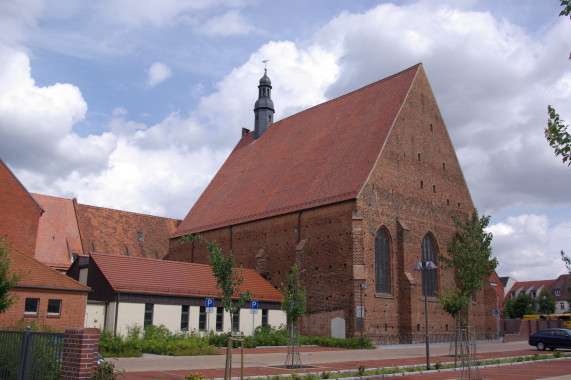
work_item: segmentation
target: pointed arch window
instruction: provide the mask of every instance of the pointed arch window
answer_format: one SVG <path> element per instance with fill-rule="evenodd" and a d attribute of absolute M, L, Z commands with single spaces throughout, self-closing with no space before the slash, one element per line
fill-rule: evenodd
<path fill-rule="evenodd" d="M 436 250 L 434 242 L 432 237 L 427 233 L 422 240 L 421 253 L 421 261 L 424 262 L 431 261 L 437 265 L 436 256 Z M 422 278 L 423 286 L 426 286 L 426 295 L 429 297 L 435 297 L 437 289 L 437 275 L 438 269 L 434 270 L 422 270 Z"/>
<path fill-rule="evenodd" d="M 375 273 L 376 293 L 390 293 L 390 244 L 388 235 L 384 228 L 382 228 L 377 231 L 375 238 Z"/>

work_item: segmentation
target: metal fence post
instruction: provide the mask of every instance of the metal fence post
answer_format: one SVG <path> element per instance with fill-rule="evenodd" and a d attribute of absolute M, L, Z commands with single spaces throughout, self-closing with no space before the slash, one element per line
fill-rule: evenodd
<path fill-rule="evenodd" d="M 18 372 L 18 380 L 24 380 L 27 378 L 29 363 L 30 350 L 31 344 L 30 345 L 31 335 L 30 336 L 31 327 L 26 325 L 26 330 L 23 335 L 22 341 L 22 345 L 20 355 L 20 360 Z"/>

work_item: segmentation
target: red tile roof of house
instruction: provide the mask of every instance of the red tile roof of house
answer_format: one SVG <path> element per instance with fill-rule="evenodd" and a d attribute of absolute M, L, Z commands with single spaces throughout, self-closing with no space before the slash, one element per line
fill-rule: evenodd
<path fill-rule="evenodd" d="M 89 287 L 43 264 L 31 257 L 12 248 L 8 255 L 10 260 L 9 269 L 9 273 L 16 273 L 22 276 L 17 285 L 19 287 L 58 289 L 81 291 L 89 291 Z"/>
<path fill-rule="evenodd" d="M 36 259 L 46 265 L 58 270 L 67 270 L 72 263 L 70 253 L 78 255 L 82 254 L 82 250 L 78 226 L 73 201 L 72 199 L 61 198 L 37 194 L 31 194 L 45 211 L 42 215 L 39 221 L 38 231 L 35 254 Z"/>
<path fill-rule="evenodd" d="M 169 238 L 179 224 L 179 220 L 135 213 L 98 207 L 76 204 L 76 212 L 82 246 L 83 253 L 102 252 L 119 255 L 154 258 L 163 258 L 168 252 Z"/>
<path fill-rule="evenodd" d="M 400 110 L 417 73 L 423 69 L 420 63 L 408 69 L 355 91 L 276 122 L 257 140 L 253 139 L 253 132 L 243 137 L 176 231 L 173 238 L 192 232 L 198 232 L 356 198 L 360 192 L 381 152 L 387 136 Z"/>
<path fill-rule="evenodd" d="M 536 291 L 545 289 L 550 290 L 551 285 L 556 281 L 552 279 L 552 280 L 527 281 L 519 282 L 515 283 L 510 290 L 510 292 L 518 292 L 528 293 L 535 290 Z M 536 297 L 539 297 L 539 292 L 537 292 Z"/>
<path fill-rule="evenodd" d="M 173 261 L 121 256 L 97 253 L 92 253 L 91 258 L 98 267 L 112 288 L 117 292 L 177 295 L 181 295 L 197 297 L 218 297 L 218 291 L 216 287 L 216 280 L 209 265 Z M 255 271 L 250 269 L 243 269 L 244 280 L 241 289 L 252 291 L 252 298 L 264 301 L 271 301 L 280 302 L 282 298 L 281 293 Z"/>

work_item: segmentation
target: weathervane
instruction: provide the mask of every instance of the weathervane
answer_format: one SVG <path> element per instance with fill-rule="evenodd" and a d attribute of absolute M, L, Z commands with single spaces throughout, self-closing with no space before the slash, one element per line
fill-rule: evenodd
<path fill-rule="evenodd" d="M 267 62 L 269 62 L 269 60 L 264 60 L 262 61 L 264 64 L 264 70 L 267 71 Z"/>

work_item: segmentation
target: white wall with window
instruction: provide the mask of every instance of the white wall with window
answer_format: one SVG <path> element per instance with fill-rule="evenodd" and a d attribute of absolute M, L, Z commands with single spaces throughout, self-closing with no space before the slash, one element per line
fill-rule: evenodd
<path fill-rule="evenodd" d="M 225 312 L 223 307 L 214 307 L 212 313 L 206 313 L 205 306 L 191 306 L 144 303 L 133 303 L 123 302 L 118 304 L 117 313 L 117 334 L 126 335 L 129 327 L 137 325 L 143 328 L 146 319 L 156 326 L 163 325 L 173 332 L 185 331 L 206 332 L 206 328 L 215 333 L 229 332 L 232 327 L 232 322 L 229 313 Z M 252 314 L 250 308 L 242 308 L 237 318 L 239 322 L 238 329 L 246 335 L 252 335 L 252 320 L 255 328 L 264 324 L 269 324 L 275 327 L 286 324 L 286 314 L 280 310 L 259 309 L 257 314 Z M 115 325 L 115 303 L 111 302 L 107 306 L 100 304 L 88 304 L 86 319 L 86 327 L 95 327 L 102 328 L 105 314 L 107 313 L 105 329 L 112 332 Z"/>

